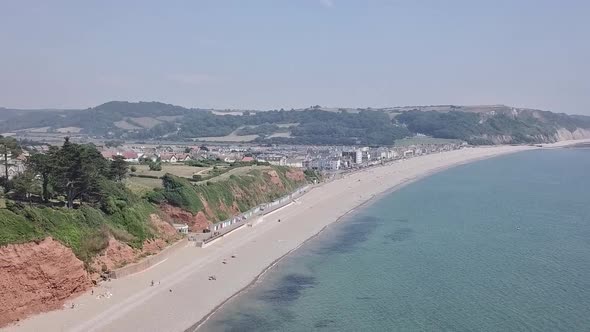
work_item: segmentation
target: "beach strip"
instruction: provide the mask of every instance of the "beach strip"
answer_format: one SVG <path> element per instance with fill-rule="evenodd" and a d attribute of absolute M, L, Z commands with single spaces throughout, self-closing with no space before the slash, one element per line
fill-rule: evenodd
<path fill-rule="evenodd" d="M 380 194 L 390 191 L 410 182 L 446 168 L 500 155 L 539 148 L 530 146 L 497 146 L 470 148 L 434 154 L 398 161 L 348 174 L 342 178 L 317 187 L 299 198 L 297 202 L 275 212 L 254 227 L 247 227 L 237 235 L 221 240 L 205 248 L 182 247 L 160 264 L 146 271 L 120 279 L 103 283 L 94 289 L 94 294 L 87 293 L 66 304 L 66 309 L 37 315 L 5 329 L 9 331 L 177 331 L 192 330 L 225 302 L 260 278 L 262 273 L 284 256 L 352 210 Z M 211 276 L 215 276 L 215 280 L 209 280 Z M 71 309 L 71 302 L 76 305 Z"/>

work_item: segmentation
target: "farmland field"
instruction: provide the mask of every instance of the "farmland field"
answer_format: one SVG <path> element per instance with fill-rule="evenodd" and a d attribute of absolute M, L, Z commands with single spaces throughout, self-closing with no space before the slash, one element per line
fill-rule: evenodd
<path fill-rule="evenodd" d="M 161 171 L 150 171 L 148 165 L 134 165 L 138 169 L 134 174 L 141 175 L 147 175 L 156 176 L 160 177 L 168 173 L 181 177 L 191 178 L 195 174 L 196 174 L 208 168 L 201 167 L 197 167 L 189 166 L 182 164 L 173 164 L 161 163 L 162 169 Z"/>
<path fill-rule="evenodd" d="M 132 191 L 137 194 L 142 195 L 156 188 L 162 188 L 162 180 L 158 179 L 149 178 L 133 177 L 128 177 L 125 181 L 126 186 Z"/>

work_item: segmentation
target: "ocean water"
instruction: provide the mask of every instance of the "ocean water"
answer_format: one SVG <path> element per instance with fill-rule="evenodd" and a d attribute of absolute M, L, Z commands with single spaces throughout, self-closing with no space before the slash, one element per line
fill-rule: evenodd
<path fill-rule="evenodd" d="M 590 149 L 561 149 L 525 152 L 464 165 L 433 175 L 386 195 L 327 230 L 287 257 L 269 271 L 252 287 L 226 304 L 201 327 L 200 331 L 590 331 Z"/>

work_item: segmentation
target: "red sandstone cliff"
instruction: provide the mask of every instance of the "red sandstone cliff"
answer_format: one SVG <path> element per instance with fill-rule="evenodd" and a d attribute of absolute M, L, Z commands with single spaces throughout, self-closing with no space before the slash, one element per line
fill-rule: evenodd
<path fill-rule="evenodd" d="M 90 288 L 93 279 L 98 278 L 98 273 L 88 274 L 83 264 L 69 248 L 50 238 L 37 243 L 29 243 L 0 247 L 0 327 L 32 314 L 60 308 L 68 298 L 78 295 Z M 111 237 L 106 248 L 91 263 L 92 269 L 98 272 L 112 270 L 130 263 L 136 262 L 145 256 L 157 253 L 179 238 L 179 235 L 171 224 L 177 222 L 188 224 L 192 231 L 199 232 L 208 227 L 215 218 L 215 214 L 210 203 L 203 199 L 204 210 L 194 214 L 167 204 L 160 205 L 160 214 L 151 214 L 149 222 L 152 228 L 158 234 L 158 238 L 144 241 L 142 249 L 136 249 Z M 269 181 L 256 189 L 264 192 L 275 186 L 284 189 L 284 185 L 276 171 L 272 170 L 266 173 Z M 222 211 L 230 215 L 238 214 L 239 210 L 236 201 L 229 205 L 219 201 L 219 206 L 213 206 L 218 211 Z M 304 182 L 305 176 L 301 170 L 290 170 L 285 175 L 291 180 Z M 234 198 L 241 198 L 251 192 L 240 188 L 234 188 Z"/>
<path fill-rule="evenodd" d="M 71 250 L 52 238 L 48 238 L 38 243 L 34 242 L 0 247 L 0 327 L 34 313 L 60 308 L 68 297 L 77 295 L 88 289 L 91 285 L 91 281 L 84 267 L 83 262 L 76 257 Z"/>
<path fill-rule="evenodd" d="M 163 220 L 156 214 L 152 214 L 149 221 L 151 225 L 157 232 L 159 237 L 154 239 L 144 241 L 141 249 L 133 248 L 127 244 L 119 241 L 113 237 L 109 238 L 108 244 L 101 254 L 95 257 L 91 265 L 93 270 L 99 272 L 107 272 L 138 261 L 145 256 L 156 254 L 162 250 L 169 244 L 178 240 L 180 236 L 173 226 L 169 223 Z M 99 274 L 93 274 L 92 277 L 98 279 Z"/>
<path fill-rule="evenodd" d="M 23 318 L 31 314 L 58 309 L 62 306 L 67 299 L 78 295 L 91 287 L 93 279 L 98 279 L 99 273 L 89 274 L 85 269 L 83 262 L 78 259 L 71 250 L 52 238 L 48 238 L 38 243 L 33 242 L 0 247 L 0 327 Z M 109 271 L 129 263 L 135 262 L 148 255 L 154 254 L 165 248 L 168 244 L 177 240 L 180 236 L 173 227 L 154 213 L 150 218 L 151 226 L 157 231 L 159 238 L 144 241 L 142 249 L 135 249 L 111 237 L 107 248 L 93 260 L 91 266 L 96 271 Z"/>

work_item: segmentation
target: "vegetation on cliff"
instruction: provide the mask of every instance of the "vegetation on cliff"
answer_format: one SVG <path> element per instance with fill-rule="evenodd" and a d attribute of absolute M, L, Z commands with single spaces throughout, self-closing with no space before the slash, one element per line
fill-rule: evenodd
<path fill-rule="evenodd" d="M 0 209 L 0 245 L 38 241 L 50 235 L 72 249 L 78 258 L 88 264 L 95 255 L 105 248 L 111 236 L 135 248 L 140 248 L 145 241 L 158 235 L 148 222 L 150 214 L 155 211 L 155 207 L 133 193 L 124 186 L 121 180 L 126 175 L 127 165 L 122 159 L 108 161 L 91 145 L 82 145 L 71 143 L 67 138 L 62 147 L 52 147 L 47 154 L 32 155 L 28 161 L 28 171 L 8 182 L 8 187 L 13 189 L 9 194 L 5 209 Z"/>
<path fill-rule="evenodd" d="M 110 236 L 135 248 L 140 248 L 145 240 L 154 237 L 155 233 L 148 223 L 150 213 L 156 211 L 152 206 L 144 202 L 131 205 L 121 209 L 112 214 L 108 214 L 94 207 L 83 205 L 76 209 L 68 209 L 61 207 L 30 206 L 21 204 L 10 204 L 8 209 L 0 209 L 0 245 L 38 241 L 50 236 L 72 249 L 76 256 L 88 265 L 94 256 L 106 248 Z"/>
<path fill-rule="evenodd" d="M 221 180 L 196 183 L 167 173 L 162 179 L 163 189 L 152 191 L 141 197 L 129 190 L 121 180 L 126 176 L 128 166 L 120 157 L 112 161 L 104 159 L 94 146 L 74 144 L 66 140 L 62 147 L 52 147 L 48 154 L 31 156 L 28 161 L 29 171 L 10 182 L 11 188 L 5 208 L 0 209 L 0 246 L 41 240 L 50 236 L 72 249 L 76 256 L 89 268 L 94 257 L 108 247 L 110 237 L 133 248 L 141 249 L 146 241 L 160 238 L 159 230 L 150 221 L 150 215 L 159 212 L 158 205 L 166 203 L 194 214 L 203 212 L 209 221 L 217 221 L 229 218 L 232 214 L 245 211 L 259 204 L 271 201 L 294 190 L 305 182 L 304 174 L 284 167 L 272 166 L 256 166 L 264 169 L 253 168 L 240 175 L 232 174 Z"/>
<path fill-rule="evenodd" d="M 163 177 L 163 188 L 155 190 L 147 195 L 149 201 L 158 204 L 166 203 L 183 209 L 192 213 L 204 212 L 210 217 L 211 221 L 218 221 L 230 218 L 229 211 L 244 212 L 260 204 L 274 200 L 294 190 L 305 183 L 305 177 L 296 177 L 292 176 L 291 170 L 285 167 L 273 166 L 266 170 L 253 169 L 242 175 L 231 175 L 225 180 L 213 182 L 209 181 L 202 184 L 194 184 L 183 178 L 168 174 Z"/>

